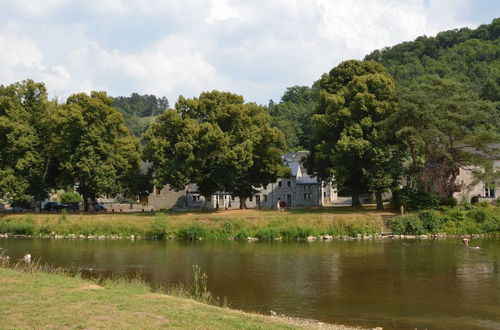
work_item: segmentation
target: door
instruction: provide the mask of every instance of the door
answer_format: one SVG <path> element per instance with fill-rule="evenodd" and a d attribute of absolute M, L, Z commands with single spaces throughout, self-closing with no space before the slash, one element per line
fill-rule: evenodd
<path fill-rule="evenodd" d="M 286 204 L 287 202 L 287 207 L 291 207 L 292 205 L 292 196 L 291 194 L 287 194 L 287 199 Z"/>

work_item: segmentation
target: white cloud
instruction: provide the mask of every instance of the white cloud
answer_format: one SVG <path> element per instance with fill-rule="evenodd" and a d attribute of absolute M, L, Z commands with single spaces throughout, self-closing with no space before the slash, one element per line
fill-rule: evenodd
<path fill-rule="evenodd" d="M 0 0 L 7 10 L 7 14 L 0 16 L 0 64 L 0 83 L 5 84 L 28 78 L 45 81 L 49 90 L 58 95 L 94 89 L 106 90 L 113 95 L 123 95 L 135 92 L 165 95 L 173 101 L 180 93 L 191 97 L 204 90 L 223 89 L 243 94 L 248 99 L 264 103 L 271 98 L 278 99 L 286 87 L 296 84 L 310 84 L 322 74 L 343 60 L 362 57 L 373 50 L 414 38 L 423 34 L 432 35 L 442 30 L 475 24 L 463 20 L 459 14 L 466 11 L 472 0 L 453 0 L 431 1 L 429 7 L 424 6 L 423 0 L 272 0 L 255 0 L 251 2 L 240 0 L 195 0 L 191 1 L 137 0 L 92 0 L 84 1 L 50 0 L 44 2 L 24 0 Z"/>
<path fill-rule="evenodd" d="M 209 16 L 206 18 L 205 22 L 209 24 L 213 24 L 220 21 L 225 21 L 232 18 L 237 18 L 241 19 L 242 15 L 238 9 L 227 4 L 227 0 L 210 0 L 210 5 Z"/>

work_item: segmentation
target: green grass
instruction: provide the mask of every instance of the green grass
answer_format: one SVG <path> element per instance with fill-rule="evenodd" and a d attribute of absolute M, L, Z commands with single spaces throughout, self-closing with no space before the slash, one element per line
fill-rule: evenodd
<path fill-rule="evenodd" d="M 392 218 L 388 223 L 394 234 L 408 234 L 412 235 L 444 233 L 450 235 L 483 234 L 489 234 L 494 235 L 500 233 L 500 208 L 488 205 L 484 205 L 475 208 L 463 207 L 446 208 L 442 210 L 426 210 L 405 216 Z"/>
<path fill-rule="evenodd" d="M 188 240 L 207 239 L 212 240 L 233 238 L 245 240 L 249 237 L 256 237 L 262 240 L 272 240 L 278 238 L 286 240 L 303 240 L 309 236 L 326 235 L 341 235 L 354 236 L 358 234 L 371 234 L 380 233 L 382 225 L 381 215 L 392 213 L 358 209 L 354 212 L 350 209 L 342 209 L 300 209 L 284 212 L 249 210 L 206 213 L 200 212 L 181 213 L 175 212 L 148 214 L 92 214 L 88 215 L 78 214 L 47 214 L 7 215 L 0 218 L 0 233 L 7 233 L 21 235 L 44 236 L 54 235 L 115 236 L 130 237 L 131 235 L 158 239 L 174 238 Z"/>
<path fill-rule="evenodd" d="M 109 280 L 99 284 L 76 277 L 46 273 L 37 271 L 28 273 L 0 267 L 0 295 L 1 299 L 0 318 L 0 328 L 122 328 L 126 329 L 169 328 L 204 329 L 293 329 L 298 327 L 284 320 L 208 305 L 193 300 L 152 292 L 148 285 L 139 280 Z"/>

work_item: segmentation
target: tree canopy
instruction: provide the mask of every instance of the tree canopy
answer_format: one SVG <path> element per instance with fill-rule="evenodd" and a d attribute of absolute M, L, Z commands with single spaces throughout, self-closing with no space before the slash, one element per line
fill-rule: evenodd
<path fill-rule="evenodd" d="M 269 118 L 264 108 L 253 103 L 245 103 L 242 96 L 226 92 L 212 91 L 203 93 L 197 98 L 187 99 L 181 96 L 176 103 L 175 110 L 167 110 L 146 133 L 146 156 L 153 164 L 154 177 L 158 186 L 167 184 L 176 189 L 182 189 L 189 183 L 197 183 L 201 194 L 208 197 L 220 190 L 239 197 L 242 202 L 241 207 L 245 207 L 244 200 L 255 193 L 254 187 L 266 185 L 288 171 L 282 164 L 281 156 L 284 140 L 282 133 L 275 128 L 270 127 Z"/>
<path fill-rule="evenodd" d="M 496 111 L 493 102 L 480 99 L 479 95 L 464 84 L 452 79 L 446 79 L 433 75 L 427 75 L 417 79 L 414 83 L 399 91 L 398 110 L 390 120 L 392 127 L 397 130 L 398 139 L 407 146 L 411 160 L 408 165 L 408 186 L 436 193 L 443 198 L 451 198 L 453 194 L 462 188 L 456 181 L 461 169 L 467 169 L 481 172 L 485 169 L 492 168 L 493 160 L 496 155 L 495 143 L 499 142 L 498 129 L 500 122 L 500 117 Z"/>
<path fill-rule="evenodd" d="M 46 89 L 43 83 L 37 83 L 31 80 L 24 81 L 7 86 L 0 86 L 0 146 L 0 198 L 7 198 L 17 200 L 29 201 L 32 195 L 38 202 L 46 197 L 50 188 L 54 186 L 55 174 L 57 170 L 57 165 L 54 158 L 56 139 L 54 124 L 56 119 L 53 112 L 55 104 L 48 101 Z"/>
<path fill-rule="evenodd" d="M 382 124 L 394 111 L 395 103 L 395 82 L 382 65 L 373 62 L 352 60 L 343 62 L 328 73 L 322 76 L 319 82 L 321 90 L 321 98 L 313 119 L 313 133 L 311 137 L 311 153 L 306 160 L 306 164 L 310 172 L 325 180 L 334 180 L 339 188 L 346 188 L 351 191 L 353 198 L 352 205 L 360 205 L 359 195 L 365 192 L 372 191 L 380 193 L 390 187 L 396 181 L 401 154 L 396 147 L 389 143 L 391 131 L 384 131 Z"/>
<path fill-rule="evenodd" d="M 83 196 L 86 210 L 96 198 L 102 195 L 115 193 L 124 189 L 123 184 L 131 171 L 136 171 L 139 166 L 140 153 L 138 140 L 128 135 L 121 115 L 118 110 L 112 107 L 113 100 L 104 92 L 92 92 L 90 96 L 84 93 L 74 94 L 68 98 L 65 105 L 60 108 L 59 115 L 62 119 L 59 127 L 61 138 L 64 143 L 64 147 L 60 148 L 58 156 L 60 160 L 63 173 L 62 181 L 69 185 L 77 184 L 79 193 Z"/>

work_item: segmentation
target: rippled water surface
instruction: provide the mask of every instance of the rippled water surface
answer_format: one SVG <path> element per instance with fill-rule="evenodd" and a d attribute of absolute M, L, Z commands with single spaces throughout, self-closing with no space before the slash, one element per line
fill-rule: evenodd
<path fill-rule="evenodd" d="M 380 326 L 387 328 L 444 328 L 451 329 L 474 328 L 500 328 L 500 239 L 473 240 L 472 245 L 482 246 L 479 250 L 463 248 L 458 240 L 398 241 L 394 240 L 316 242 L 312 243 L 214 242 L 104 241 L 29 239 L 0 239 L 0 245 L 14 259 L 19 259 L 27 251 L 43 262 L 80 271 L 89 276 L 105 275 L 132 276 L 140 272 L 147 281 L 157 284 L 172 282 L 190 283 L 192 279 L 192 265 L 197 263 L 208 276 L 210 289 L 214 295 L 227 298 L 233 308 L 267 313 L 271 310 L 288 315 L 347 325 Z"/>

